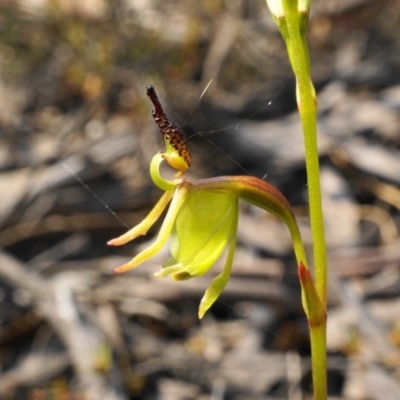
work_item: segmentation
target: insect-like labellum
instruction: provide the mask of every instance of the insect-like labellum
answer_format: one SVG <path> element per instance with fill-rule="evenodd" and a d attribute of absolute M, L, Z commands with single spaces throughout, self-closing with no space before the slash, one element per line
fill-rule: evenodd
<path fill-rule="evenodd" d="M 180 157 L 184 160 L 188 168 L 191 164 L 191 155 L 185 135 L 182 129 L 176 124 L 170 122 L 163 109 L 157 95 L 154 87 L 150 84 L 146 86 L 147 90 L 147 94 L 154 105 L 154 109 L 152 111 L 152 115 L 162 134 L 165 139 L 178 153 Z"/>

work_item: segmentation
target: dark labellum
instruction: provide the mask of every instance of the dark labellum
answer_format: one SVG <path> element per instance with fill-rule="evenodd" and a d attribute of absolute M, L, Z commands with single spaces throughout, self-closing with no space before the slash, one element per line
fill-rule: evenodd
<path fill-rule="evenodd" d="M 182 129 L 176 124 L 170 122 L 168 118 L 164 112 L 161 104 L 158 98 L 157 94 L 153 85 L 150 84 L 146 86 L 148 96 L 154 105 L 154 109 L 152 111 L 152 115 L 162 134 L 169 142 L 178 153 L 186 162 L 189 167 L 191 163 L 191 155 L 185 135 Z"/>

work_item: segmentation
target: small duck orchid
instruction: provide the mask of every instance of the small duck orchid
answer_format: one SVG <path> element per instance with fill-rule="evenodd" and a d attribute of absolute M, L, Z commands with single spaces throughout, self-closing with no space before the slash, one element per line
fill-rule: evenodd
<path fill-rule="evenodd" d="M 161 277 L 169 276 L 175 280 L 185 280 L 206 274 L 219 258 L 225 249 L 228 249 L 224 268 L 222 272 L 212 280 L 201 301 L 199 309 L 199 317 L 201 318 L 221 294 L 228 282 L 231 272 L 236 244 L 239 209 L 238 204 L 239 199 L 245 200 L 270 212 L 285 222 L 291 234 L 298 263 L 307 264 L 298 226 L 290 205 L 280 191 L 265 181 L 252 176 L 226 176 L 190 181 L 182 177 L 191 164 L 191 156 L 184 133 L 176 124 L 170 123 L 163 110 L 153 86 L 148 84 L 147 93 L 154 106 L 152 114 L 164 138 L 166 151 L 153 156 L 150 166 L 150 173 L 153 181 L 164 193 L 158 202 L 143 221 L 120 237 L 110 240 L 109 245 L 120 246 L 146 233 L 159 218 L 169 204 L 166 216 L 155 241 L 126 264 L 114 269 L 117 274 L 134 268 L 157 254 L 170 238 L 171 256 L 154 276 Z M 177 172 L 173 180 L 168 180 L 161 176 L 160 166 L 163 161 Z"/>

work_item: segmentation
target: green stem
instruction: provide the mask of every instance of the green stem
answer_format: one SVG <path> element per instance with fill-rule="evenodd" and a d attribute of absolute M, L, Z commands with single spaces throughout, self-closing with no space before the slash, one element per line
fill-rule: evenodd
<path fill-rule="evenodd" d="M 304 134 L 306 167 L 307 173 L 310 213 L 315 271 L 315 285 L 323 305 L 326 306 L 327 274 L 326 247 L 325 241 L 320 184 L 320 173 L 317 140 L 317 109 L 315 91 L 310 78 L 309 57 L 308 47 L 300 31 L 298 22 L 299 20 L 298 11 L 292 7 L 286 5 L 292 0 L 283 0 L 288 37 L 286 40 L 289 55 L 294 73 L 296 77 L 297 86 L 296 90 L 297 96 L 298 107 Z"/>
<path fill-rule="evenodd" d="M 312 359 L 312 374 L 313 382 L 314 400 L 325 400 L 327 397 L 327 383 L 326 360 L 326 319 L 321 324 L 316 326 L 310 326 L 310 335 Z"/>
<path fill-rule="evenodd" d="M 327 285 L 327 270 L 326 249 L 320 185 L 319 159 L 317 141 L 317 105 L 315 93 L 310 74 L 310 61 L 308 48 L 305 35 L 307 29 L 308 13 L 299 13 L 297 6 L 297 1 L 289 0 L 282 0 L 284 15 L 278 23 L 287 47 L 290 60 L 296 79 L 296 91 L 298 107 L 304 135 L 306 168 L 307 174 L 311 227 L 313 243 L 315 288 L 324 310 L 326 309 Z M 318 325 L 310 324 L 310 336 L 312 352 L 313 383 L 314 389 L 314 400 L 325 400 L 327 395 L 326 368 L 326 322 L 324 318 Z"/>

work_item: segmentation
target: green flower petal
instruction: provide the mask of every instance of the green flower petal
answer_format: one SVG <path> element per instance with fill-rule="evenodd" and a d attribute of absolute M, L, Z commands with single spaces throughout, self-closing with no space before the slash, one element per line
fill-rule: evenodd
<path fill-rule="evenodd" d="M 186 273 L 172 278 L 181 280 L 183 276 L 199 276 L 205 274 L 214 264 L 220 256 L 226 247 L 235 229 L 238 211 L 238 200 L 236 195 L 228 192 L 221 192 L 203 191 L 201 192 L 193 191 L 182 205 L 176 219 L 172 234 L 171 252 L 172 256 L 182 268 L 180 272 Z M 176 269 L 168 269 L 168 276 L 176 273 Z"/>
<path fill-rule="evenodd" d="M 167 241 L 178 213 L 182 205 L 189 194 L 187 187 L 183 187 L 178 190 L 175 190 L 172 200 L 163 224 L 155 241 L 148 247 L 140 253 L 129 262 L 113 270 L 116 273 L 122 273 L 134 268 L 158 253 Z M 169 196 L 166 196 L 165 201 L 169 200 Z"/>
<path fill-rule="evenodd" d="M 212 281 L 209 287 L 206 291 L 201 301 L 198 314 L 200 319 L 201 319 L 212 305 L 218 298 L 224 289 L 228 282 L 230 278 L 236 244 L 237 234 L 238 216 L 236 212 L 234 230 L 230 241 L 229 250 L 223 271 L 216 277 Z"/>

